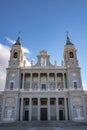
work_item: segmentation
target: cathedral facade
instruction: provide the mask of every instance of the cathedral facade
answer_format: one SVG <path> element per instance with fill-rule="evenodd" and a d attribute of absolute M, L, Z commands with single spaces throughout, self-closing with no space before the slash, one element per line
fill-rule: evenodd
<path fill-rule="evenodd" d="M 10 56 L 9 63 L 7 70 L 6 83 L 4 91 L 2 94 L 3 99 L 1 120 L 4 121 L 20 121 L 47 120 L 85 120 L 86 118 L 86 109 L 85 102 L 84 93 L 82 85 L 80 69 L 78 62 L 77 53 L 77 51 L 74 44 L 72 44 L 70 40 L 68 35 L 67 34 L 66 43 L 64 47 L 63 57 L 64 59 L 61 65 L 62 66 L 57 66 L 56 62 L 56 60 L 54 64 L 51 64 L 50 60 L 50 56 L 46 50 L 41 50 L 37 56 L 37 63 L 35 64 L 31 63 L 31 66 L 26 66 L 26 62 L 23 59 L 24 56 L 21 43 L 20 40 L 20 36 L 18 36 L 18 38 L 15 43 L 12 47 L 10 52 Z"/>

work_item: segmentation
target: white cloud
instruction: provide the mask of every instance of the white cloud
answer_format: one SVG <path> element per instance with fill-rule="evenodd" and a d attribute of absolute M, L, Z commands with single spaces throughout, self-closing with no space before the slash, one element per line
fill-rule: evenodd
<path fill-rule="evenodd" d="M 25 65 L 27 66 L 31 66 L 31 64 L 28 60 L 28 58 L 30 53 L 29 49 L 28 49 L 24 47 L 22 47 L 24 54 L 24 59 L 23 60 L 27 63 Z"/>
<path fill-rule="evenodd" d="M 8 65 L 8 61 L 10 54 L 10 48 L 9 47 L 4 45 L 0 43 L 0 90 L 3 90 L 5 85 L 6 73 L 6 68 Z"/>
<path fill-rule="evenodd" d="M 6 36 L 5 38 L 8 43 L 14 44 L 16 41 L 11 39 L 10 38 Z"/>
<path fill-rule="evenodd" d="M 24 54 L 24 60 L 26 64 L 24 65 L 27 66 L 31 66 L 31 62 L 28 61 L 26 56 Z"/>
<path fill-rule="evenodd" d="M 30 54 L 30 53 L 29 49 L 28 49 L 24 47 L 22 47 L 24 53 L 26 53 Z"/>

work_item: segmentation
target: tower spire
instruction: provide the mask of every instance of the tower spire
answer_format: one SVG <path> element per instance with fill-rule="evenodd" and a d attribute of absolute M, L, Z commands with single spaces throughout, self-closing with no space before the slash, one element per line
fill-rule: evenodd
<path fill-rule="evenodd" d="M 70 40 L 69 35 L 68 37 L 68 32 L 66 32 L 66 45 L 73 45 Z"/>
<path fill-rule="evenodd" d="M 15 45 L 21 45 L 20 35 L 20 31 L 18 34 L 18 37 L 16 41 Z"/>
<path fill-rule="evenodd" d="M 18 39 L 20 42 L 20 32 L 18 32 Z"/>

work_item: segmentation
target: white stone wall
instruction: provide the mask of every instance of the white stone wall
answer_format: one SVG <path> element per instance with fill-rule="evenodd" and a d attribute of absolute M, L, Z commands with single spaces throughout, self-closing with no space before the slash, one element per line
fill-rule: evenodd
<path fill-rule="evenodd" d="M 72 98 L 72 120 L 84 120 L 85 118 L 84 111 L 83 98 L 84 97 L 79 96 L 75 96 L 73 97 Z"/>
<path fill-rule="evenodd" d="M 9 95 L 5 95 L 4 98 L 4 102 L 3 107 L 4 105 L 3 114 L 3 119 L 1 120 L 6 121 L 13 121 L 17 120 L 17 114 L 18 108 L 17 99 L 17 95 L 12 94 L 14 95 L 7 94 Z"/>
<path fill-rule="evenodd" d="M 2 121 L 2 116 L 3 104 L 3 92 L 0 92 L 0 121 Z"/>

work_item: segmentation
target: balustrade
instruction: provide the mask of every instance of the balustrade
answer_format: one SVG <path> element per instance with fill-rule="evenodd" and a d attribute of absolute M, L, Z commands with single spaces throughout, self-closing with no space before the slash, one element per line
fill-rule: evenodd
<path fill-rule="evenodd" d="M 63 77 L 58 77 L 58 74 L 57 73 L 52 77 L 49 72 L 48 74 L 47 72 L 47 75 L 45 76 L 47 76 L 45 80 L 43 79 L 42 81 L 41 76 L 41 75 L 39 72 L 38 77 L 38 78 L 33 77 L 33 74 L 30 74 L 30 76 L 29 80 L 23 80 L 25 79 L 28 77 L 25 78 L 25 74 L 24 72 L 23 77 L 22 88 L 24 88 L 24 90 L 30 90 L 28 91 L 32 90 L 31 91 L 35 90 L 39 90 L 37 91 L 42 90 L 40 91 L 44 90 L 51 91 L 49 90 L 54 90 L 58 91 L 66 89 L 65 88 L 65 79 L 64 72 L 61 76 Z"/>

